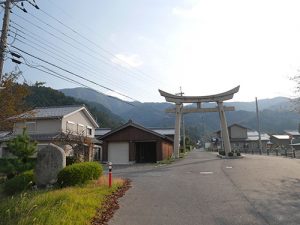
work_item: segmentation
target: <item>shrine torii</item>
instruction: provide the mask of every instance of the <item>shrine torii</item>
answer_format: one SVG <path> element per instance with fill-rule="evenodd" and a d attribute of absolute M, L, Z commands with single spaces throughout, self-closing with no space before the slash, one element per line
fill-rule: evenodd
<path fill-rule="evenodd" d="M 239 91 L 240 86 L 239 86 L 225 92 L 213 95 L 203 96 L 181 96 L 175 95 L 159 90 L 161 96 L 165 97 L 166 101 L 174 103 L 176 107 L 173 109 L 167 109 L 166 112 L 174 113 L 176 114 L 175 127 L 174 148 L 174 152 L 175 158 L 179 158 L 180 133 L 181 114 L 186 113 L 209 112 L 219 112 L 220 121 L 221 125 L 221 135 L 223 142 L 224 149 L 227 157 L 231 149 L 225 113 L 225 111 L 235 111 L 234 107 L 227 107 L 223 105 L 224 101 L 232 99 L 235 93 Z M 215 108 L 202 108 L 201 105 L 202 102 L 216 102 L 218 106 Z M 183 103 L 196 103 L 198 108 L 183 108 Z"/>

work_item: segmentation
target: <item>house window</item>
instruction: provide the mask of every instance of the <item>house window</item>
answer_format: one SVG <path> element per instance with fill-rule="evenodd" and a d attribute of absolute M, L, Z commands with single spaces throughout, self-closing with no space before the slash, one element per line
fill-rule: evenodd
<path fill-rule="evenodd" d="M 92 128 L 88 127 L 87 128 L 87 135 L 92 136 Z"/>
<path fill-rule="evenodd" d="M 84 135 L 85 133 L 85 129 L 84 125 L 80 124 L 78 124 L 77 127 L 77 131 L 79 135 Z"/>
<path fill-rule="evenodd" d="M 75 123 L 71 121 L 67 121 L 66 126 L 66 131 L 71 132 L 76 132 L 76 124 Z"/>
<path fill-rule="evenodd" d="M 28 133 L 32 133 L 36 132 L 36 122 L 25 122 L 25 126 L 27 130 Z"/>

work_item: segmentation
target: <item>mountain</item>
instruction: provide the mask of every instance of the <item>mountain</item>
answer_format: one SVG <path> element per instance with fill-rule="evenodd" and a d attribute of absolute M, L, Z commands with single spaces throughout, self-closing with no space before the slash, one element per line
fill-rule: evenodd
<path fill-rule="evenodd" d="M 86 88 L 76 88 L 72 89 L 66 89 L 60 90 L 66 95 L 86 101 L 92 99 L 96 102 L 102 104 L 126 121 L 130 119 L 147 127 L 174 127 L 175 115 L 171 114 L 165 113 L 165 109 L 173 107 L 171 103 L 146 103 L 134 102 L 132 106 L 123 101 L 112 98 Z M 281 133 L 287 129 L 297 129 L 300 119 L 300 115 L 292 110 L 294 105 L 291 99 L 283 97 L 277 97 L 270 99 L 264 99 L 258 100 L 258 102 L 260 113 L 261 127 L 262 131 L 270 133 Z M 195 113 L 184 115 L 185 126 L 190 134 L 195 138 L 207 133 L 219 130 L 220 126 L 218 113 Z M 257 124 L 256 120 L 255 101 L 249 102 L 226 102 L 225 105 L 235 106 L 236 111 L 230 112 L 226 112 L 228 124 L 237 123 L 241 124 L 252 129 L 256 129 Z M 202 107 L 214 107 L 215 104 L 211 103 L 205 103 Z"/>
<path fill-rule="evenodd" d="M 89 110 L 101 127 L 111 127 L 113 128 L 118 126 L 124 122 L 122 118 L 112 112 L 101 104 L 96 102 L 80 100 L 66 95 L 59 91 L 46 87 L 38 85 L 28 86 L 30 92 L 29 96 L 27 96 L 25 100 L 27 105 L 31 108 L 38 107 L 56 106 L 71 105 L 85 105 Z"/>
<path fill-rule="evenodd" d="M 74 88 L 70 89 L 64 89 L 58 90 L 63 93 L 67 96 L 70 96 L 74 98 L 79 99 L 86 101 L 90 101 L 94 102 L 99 103 L 108 109 L 113 112 L 117 112 L 118 116 L 122 112 L 130 110 L 133 106 L 124 101 L 121 100 L 114 97 L 105 95 L 88 88 Z"/>

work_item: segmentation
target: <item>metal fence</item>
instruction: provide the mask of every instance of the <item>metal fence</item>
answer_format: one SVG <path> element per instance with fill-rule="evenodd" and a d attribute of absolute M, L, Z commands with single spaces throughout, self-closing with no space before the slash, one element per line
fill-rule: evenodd
<path fill-rule="evenodd" d="M 263 149 L 261 153 L 259 149 L 233 149 L 234 152 L 237 152 L 249 154 L 259 154 L 275 156 L 281 156 L 293 158 L 300 158 L 300 150 L 295 150 L 294 148 L 286 147 L 279 147 L 277 148 Z"/>

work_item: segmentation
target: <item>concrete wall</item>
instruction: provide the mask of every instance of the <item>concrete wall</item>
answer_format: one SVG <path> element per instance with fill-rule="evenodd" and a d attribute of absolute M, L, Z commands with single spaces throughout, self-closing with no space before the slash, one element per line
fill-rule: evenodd
<path fill-rule="evenodd" d="M 45 134 L 56 133 L 61 131 L 61 120 L 59 119 L 49 119 L 47 120 L 34 120 L 26 122 L 16 122 L 14 125 L 14 133 L 17 134 L 21 134 L 23 130 L 23 128 L 29 125 L 30 123 L 30 126 L 35 126 L 35 130 L 28 130 L 28 133 L 37 134 Z"/>
<path fill-rule="evenodd" d="M 246 139 L 247 137 L 247 130 L 248 129 L 237 126 L 232 126 L 231 128 L 230 126 L 229 133 L 230 138 L 241 138 Z"/>
<path fill-rule="evenodd" d="M 77 133 L 83 134 L 88 136 L 89 137 L 94 137 L 95 133 L 95 128 L 83 111 L 80 111 L 78 112 L 66 117 L 67 118 L 63 118 L 62 123 L 62 130 L 64 131 L 69 130 L 73 132 L 74 134 Z M 87 131 L 88 127 L 92 129 L 92 133 L 90 136 Z"/>

